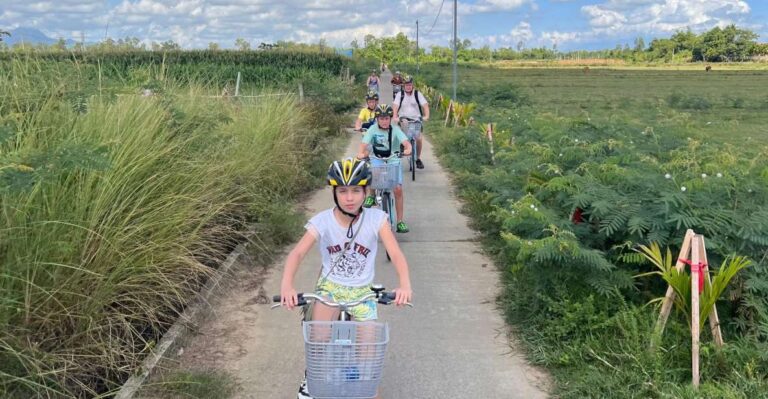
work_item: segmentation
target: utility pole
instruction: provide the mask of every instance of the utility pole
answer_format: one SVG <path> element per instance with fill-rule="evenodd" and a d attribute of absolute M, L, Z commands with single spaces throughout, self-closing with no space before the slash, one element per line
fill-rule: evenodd
<path fill-rule="evenodd" d="M 419 22 L 417 18 L 416 23 L 416 56 L 417 76 L 419 72 Z"/>
<path fill-rule="evenodd" d="M 452 98 L 454 102 L 456 101 L 457 81 L 457 0 L 454 0 L 454 16 L 453 47 L 453 77 Z"/>

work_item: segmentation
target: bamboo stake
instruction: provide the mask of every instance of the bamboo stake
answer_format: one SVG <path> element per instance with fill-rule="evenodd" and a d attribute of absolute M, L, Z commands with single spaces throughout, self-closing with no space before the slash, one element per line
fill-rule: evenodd
<path fill-rule="evenodd" d="M 663 300 L 660 314 L 656 324 L 655 335 L 654 339 L 651 344 L 652 349 L 655 345 L 655 339 L 659 339 L 664 330 L 667 320 L 674 302 L 675 293 L 673 288 L 670 285 Z M 687 229 L 676 264 L 676 269 L 680 272 L 684 271 L 685 264 L 679 260 L 681 259 L 687 259 L 691 248 L 691 243 L 692 239 L 695 234 L 692 229 Z"/>
<path fill-rule="evenodd" d="M 714 341 L 717 346 L 722 347 L 724 344 L 719 318 L 716 306 L 713 306 L 713 308 L 709 315 L 709 321 L 711 333 Z M 701 235 L 700 243 L 700 247 L 702 262 L 708 267 L 709 263 L 708 262 L 706 250 L 704 237 Z M 710 274 L 705 269 L 704 274 L 706 287 L 711 291 L 712 287 L 711 278 Z"/>
<path fill-rule="evenodd" d="M 691 328 L 692 336 L 692 383 L 695 388 L 698 388 L 700 382 L 699 367 L 700 335 L 700 323 L 699 278 L 700 271 L 699 266 L 701 259 L 700 253 L 701 251 L 701 235 L 694 235 L 693 242 L 691 249 Z"/>
<path fill-rule="evenodd" d="M 304 102 L 304 92 L 303 83 L 300 82 L 298 85 L 299 97 L 299 102 L 302 103 Z"/>
<path fill-rule="evenodd" d="M 488 122 L 486 130 L 487 136 L 490 144 L 490 148 L 491 162 L 495 164 L 494 144 L 493 139 L 493 124 Z"/>
<path fill-rule="evenodd" d="M 453 102 L 454 101 L 450 100 L 446 111 L 446 115 L 444 125 L 445 126 L 447 127 L 449 119 L 453 106 Z"/>
<path fill-rule="evenodd" d="M 237 97 L 239 96 L 239 92 L 241 79 L 241 72 L 238 72 L 237 75 L 235 91 L 235 97 Z"/>

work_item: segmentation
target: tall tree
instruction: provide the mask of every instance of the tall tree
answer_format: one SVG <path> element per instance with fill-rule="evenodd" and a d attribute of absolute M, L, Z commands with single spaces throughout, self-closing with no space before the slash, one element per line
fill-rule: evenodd
<path fill-rule="evenodd" d="M 235 46 L 241 51 L 246 51 L 250 50 L 251 46 L 249 42 L 243 38 L 237 38 L 235 42 Z"/>

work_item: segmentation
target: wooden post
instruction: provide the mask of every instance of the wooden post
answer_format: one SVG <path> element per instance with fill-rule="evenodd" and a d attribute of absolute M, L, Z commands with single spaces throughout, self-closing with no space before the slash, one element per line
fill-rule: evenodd
<path fill-rule="evenodd" d="M 494 144 L 493 139 L 493 124 L 488 122 L 487 126 L 486 131 L 490 146 L 490 151 L 492 164 L 495 164 Z"/>
<path fill-rule="evenodd" d="M 239 96 L 239 91 L 241 79 L 241 72 L 237 72 L 237 77 L 235 91 L 235 97 Z"/>
<path fill-rule="evenodd" d="M 722 347 L 724 343 L 718 315 L 716 305 L 714 305 L 709 315 L 709 323 L 712 336 L 714 341 L 717 346 Z M 700 255 L 703 263 L 708 266 L 709 265 L 706 250 L 704 237 L 701 235 L 700 244 Z M 707 270 L 703 270 L 705 280 L 705 284 L 708 289 L 711 290 L 711 278 Z"/>
<path fill-rule="evenodd" d="M 699 279 L 700 273 L 699 266 L 701 262 L 701 235 L 694 235 L 693 242 L 691 249 L 691 316 L 692 354 L 692 383 L 695 388 L 698 388 L 700 382 L 699 367 L 700 335 L 700 322 Z"/>
<path fill-rule="evenodd" d="M 447 127 L 449 119 L 453 106 L 453 102 L 454 101 L 450 100 L 446 111 L 446 115 L 444 125 L 445 126 Z"/>
<path fill-rule="evenodd" d="M 653 348 L 656 344 L 656 340 L 660 338 L 663 332 L 669 315 L 674 302 L 675 293 L 673 288 L 669 286 L 666 292 L 665 298 L 663 300 L 660 314 L 656 326 L 654 339 L 652 339 L 651 347 Z M 676 269 L 680 272 L 684 271 L 685 263 L 680 261 L 680 259 L 687 259 L 691 248 L 691 242 L 695 233 L 690 228 L 686 232 L 676 264 Z"/>
<path fill-rule="evenodd" d="M 300 82 L 298 85 L 299 96 L 299 100 L 302 104 L 304 101 L 304 96 L 303 83 Z"/>

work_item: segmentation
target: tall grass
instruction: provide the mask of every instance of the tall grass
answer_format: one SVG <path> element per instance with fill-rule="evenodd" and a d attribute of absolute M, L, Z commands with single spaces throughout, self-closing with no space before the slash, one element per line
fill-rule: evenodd
<path fill-rule="evenodd" d="M 93 397 L 113 390 L 139 363 L 209 275 L 238 239 L 255 210 L 269 207 L 275 199 L 300 190 L 312 131 L 304 127 L 308 113 L 300 112 L 294 96 L 265 97 L 253 102 L 227 102 L 196 97 L 203 87 L 181 88 L 167 82 L 161 97 L 88 95 L 79 106 L 54 89 L 73 84 L 62 79 L 47 82 L 53 90 L 39 91 L 36 98 L 17 88 L 34 86 L 41 65 L 18 63 L 10 74 L 0 75 L 0 86 L 7 95 L 0 98 L 0 270 L 0 397 Z"/>

